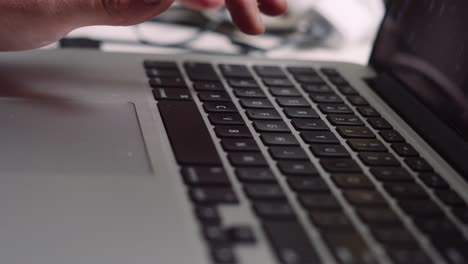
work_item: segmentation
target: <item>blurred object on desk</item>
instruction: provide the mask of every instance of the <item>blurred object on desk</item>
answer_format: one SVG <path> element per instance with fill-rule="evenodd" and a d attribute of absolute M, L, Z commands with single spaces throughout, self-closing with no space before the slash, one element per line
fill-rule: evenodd
<path fill-rule="evenodd" d="M 337 60 L 365 64 L 368 58 L 374 36 L 384 12 L 384 6 L 382 0 L 295 0 L 289 2 L 290 10 L 283 17 L 277 18 L 263 17 L 267 28 L 266 34 L 259 36 L 249 36 L 241 33 L 232 26 L 228 13 L 223 10 L 215 10 L 202 13 L 187 9 L 177 4 L 165 13 L 146 23 L 129 27 L 109 27 L 105 26 L 89 27 L 76 30 L 70 33 L 67 38 L 86 38 L 103 42 L 100 47 L 103 51 L 159 53 L 180 53 L 193 52 L 231 55 L 244 54 L 277 58 L 325 60 Z"/>

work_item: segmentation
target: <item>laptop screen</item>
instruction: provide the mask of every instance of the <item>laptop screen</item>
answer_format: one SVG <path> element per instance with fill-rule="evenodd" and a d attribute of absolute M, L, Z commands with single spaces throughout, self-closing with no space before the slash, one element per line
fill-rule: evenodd
<path fill-rule="evenodd" d="M 468 0 L 392 0 L 388 6 L 387 13 L 375 43 L 371 63 L 377 70 L 389 72 L 400 80 L 414 94 L 441 119 L 454 129 L 464 138 L 468 141 Z"/>

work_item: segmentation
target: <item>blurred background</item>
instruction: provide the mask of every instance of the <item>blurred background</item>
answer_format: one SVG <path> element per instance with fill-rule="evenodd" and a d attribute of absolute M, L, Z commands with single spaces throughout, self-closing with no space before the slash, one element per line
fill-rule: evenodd
<path fill-rule="evenodd" d="M 115 52 L 135 52 L 165 54 L 173 54 L 193 52 L 212 54 L 233 55 L 246 55 L 273 58 L 282 58 L 306 60 L 335 60 L 366 64 L 372 47 L 372 43 L 384 13 L 384 7 L 383 0 L 289 0 L 289 12 L 282 17 L 277 18 L 263 17 L 268 30 L 265 35 L 253 37 L 240 33 L 230 22 L 229 14 L 223 9 L 204 12 L 197 12 L 176 4 L 163 14 L 147 22 L 136 26 L 124 27 L 95 26 L 78 29 L 72 32 L 64 39 L 45 48 L 89 48 Z"/>

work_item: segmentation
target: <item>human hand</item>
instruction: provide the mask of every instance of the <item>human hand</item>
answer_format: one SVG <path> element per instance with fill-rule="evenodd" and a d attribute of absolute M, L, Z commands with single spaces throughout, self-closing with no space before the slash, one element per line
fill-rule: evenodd
<path fill-rule="evenodd" d="M 145 21 L 165 11 L 175 0 L 42 0 L 0 0 L 0 50 L 20 50 L 36 48 L 49 44 L 59 39 L 72 30 L 81 27 L 95 25 L 113 25 L 120 26 L 137 24 Z M 268 15 L 279 15 L 286 11 L 287 7 L 286 0 L 179 0 L 186 6 L 200 10 L 214 8 L 226 5 L 236 25 L 244 32 L 250 34 L 260 34 L 265 30 L 261 22 L 260 13 L 262 12 Z"/>

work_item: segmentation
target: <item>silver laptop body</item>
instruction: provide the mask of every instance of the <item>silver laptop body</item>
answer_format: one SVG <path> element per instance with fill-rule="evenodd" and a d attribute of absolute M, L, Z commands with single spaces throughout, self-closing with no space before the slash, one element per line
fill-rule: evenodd
<path fill-rule="evenodd" d="M 462 214 L 468 200 L 468 184 L 462 173 L 451 164 L 383 99 L 368 81 L 377 78 L 381 72 L 372 67 L 343 63 L 257 59 L 248 57 L 232 57 L 197 55 L 163 56 L 148 54 L 118 54 L 79 50 L 58 50 L 0 54 L 0 264 L 73 264 L 94 263 L 98 264 L 273 263 L 402 263 L 422 263 L 426 258 L 435 263 L 467 263 L 468 259 L 462 249 L 468 239 L 468 223 Z M 249 184 L 239 178 L 232 156 L 227 153 L 199 94 L 186 67 L 186 62 L 203 62 L 211 65 L 246 125 L 266 162 L 262 167 L 269 167 L 294 215 L 294 220 L 304 231 L 296 239 L 308 238 L 303 249 L 297 249 L 298 244 L 291 239 L 291 248 L 278 244 L 295 232 L 286 221 L 261 216 L 253 205 L 257 202 L 246 189 Z M 411 255 L 412 244 L 405 246 L 405 234 L 391 241 L 391 246 L 374 233 L 374 226 L 366 223 L 356 205 L 348 195 L 361 189 L 351 182 L 350 187 L 331 176 L 347 173 L 329 172 L 292 121 L 254 66 L 278 66 L 298 92 L 293 98 L 303 98 L 326 125 L 362 171 L 369 181 L 415 242 L 417 254 Z M 275 158 L 235 90 L 220 65 L 246 65 L 254 80 L 279 114 L 309 161 L 337 201 L 360 240 L 344 236 L 338 238 L 330 234 L 346 234 L 338 229 L 327 229 L 310 214 L 291 185 L 288 177 Z M 443 231 L 436 244 L 387 187 L 391 182 L 382 181 L 372 173 L 372 167 L 340 132 L 330 117 L 301 85 L 290 68 L 312 68 L 365 125 L 385 149 L 421 189 L 456 230 L 456 235 L 445 236 Z M 175 62 L 190 92 L 192 102 L 205 124 L 226 174 L 237 203 L 203 202 L 207 193 L 197 193 L 180 169 L 199 166 L 182 164 L 175 155 L 166 128 L 158 103 L 188 99 L 183 96 L 174 100 L 169 88 L 149 86 L 148 63 Z M 324 69 L 333 69 L 398 132 L 448 185 L 435 187 L 408 163 L 407 157 L 398 154 L 391 142 L 385 140 L 378 126 L 371 125 L 369 118 L 358 111 L 359 105 L 352 105 Z M 207 229 L 196 210 L 198 201 L 204 206 L 217 206 L 224 238 L 215 232 L 220 229 Z M 248 227 L 255 241 L 243 241 L 233 230 L 237 227 Z M 442 191 L 452 190 L 461 201 L 448 201 L 437 193 L 440 187 Z M 190 125 L 193 114 L 181 112 L 176 121 Z M 197 141 L 199 136 L 189 131 L 182 131 L 190 140 Z M 284 223 L 284 231 L 271 231 L 272 226 L 279 227 Z M 201 161 L 205 160 L 204 149 L 199 149 Z"/>

